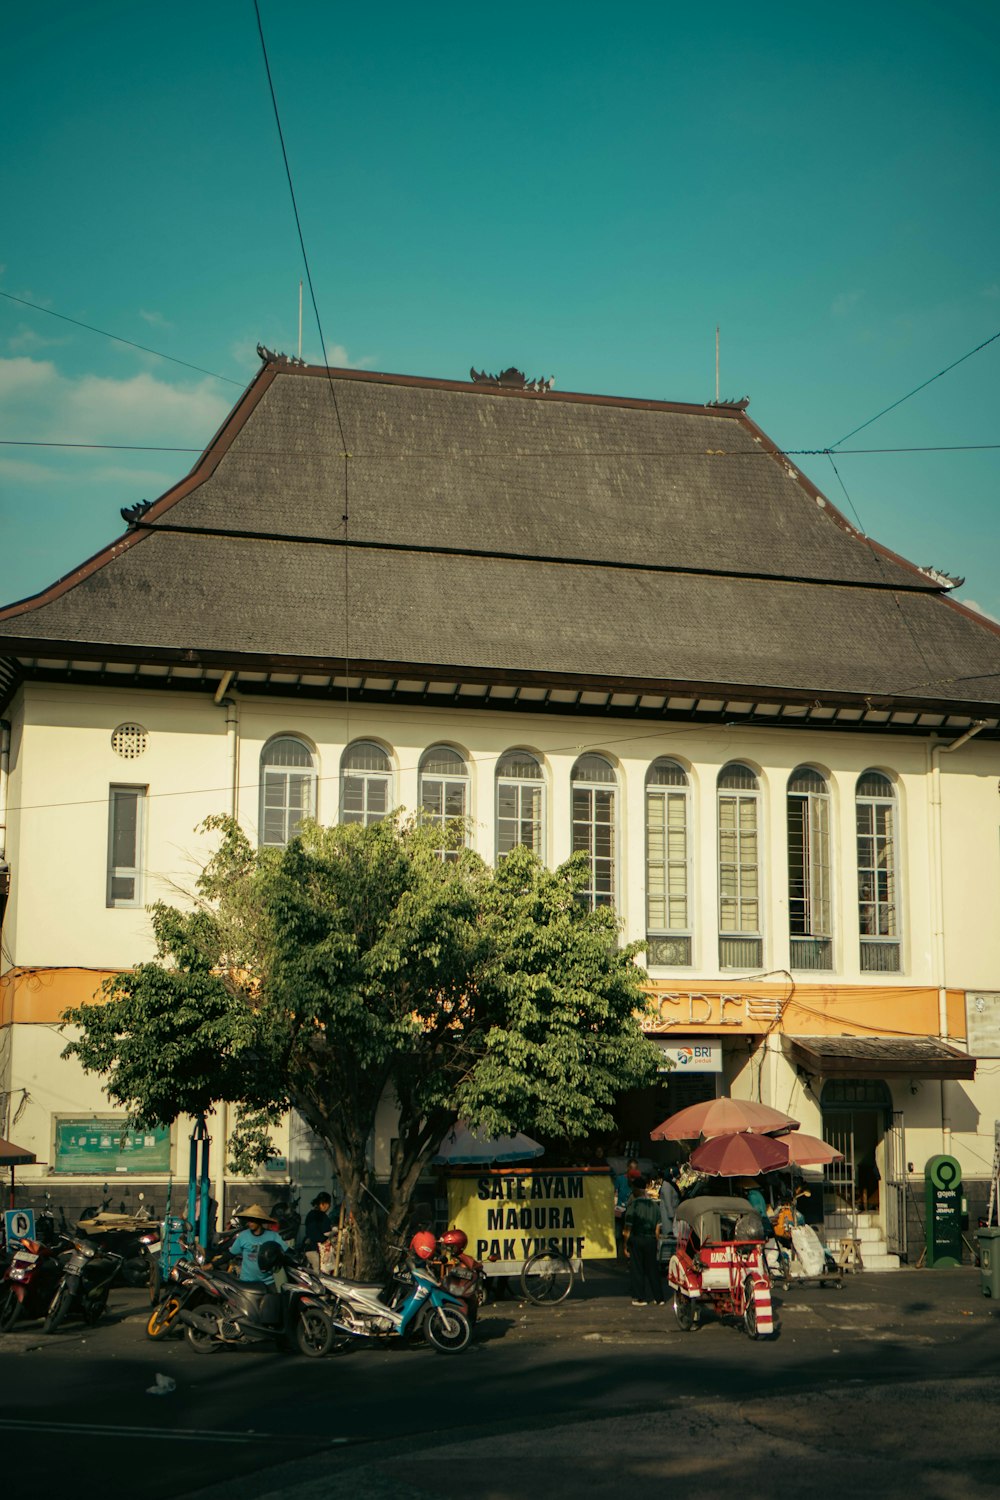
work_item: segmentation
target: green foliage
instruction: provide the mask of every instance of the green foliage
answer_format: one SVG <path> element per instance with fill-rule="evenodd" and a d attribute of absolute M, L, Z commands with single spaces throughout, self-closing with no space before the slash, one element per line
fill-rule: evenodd
<path fill-rule="evenodd" d="M 370 826 L 308 827 L 283 850 L 255 850 L 231 820 L 213 819 L 220 845 L 200 877 L 195 909 L 184 912 L 161 905 L 151 909 L 158 960 L 114 977 L 105 986 L 105 1002 L 66 1013 L 81 1035 L 67 1046 L 137 1121 L 164 1123 L 224 1100 L 238 1105 L 232 1164 L 245 1171 L 271 1155 L 269 1129 L 294 1104 L 326 1143 L 354 1205 L 365 1265 L 377 1260 L 376 1241 L 397 1231 L 420 1172 L 458 1115 L 490 1135 L 525 1129 L 568 1139 L 609 1128 L 614 1095 L 651 1077 L 657 1056 L 634 1019 L 643 1004 L 634 948 L 620 949 L 613 913 L 587 910 L 576 897 L 585 876 L 580 858 L 551 873 L 526 849 L 515 849 L 494 871 L 465 848 L 445 863 L 434 850 L 441 837 L 398 819 Z M 380 1100 L 389 1089 L 400 1106 L 387 1221 L 377 1228 L 368 1209 L 367 1144 Z"/>

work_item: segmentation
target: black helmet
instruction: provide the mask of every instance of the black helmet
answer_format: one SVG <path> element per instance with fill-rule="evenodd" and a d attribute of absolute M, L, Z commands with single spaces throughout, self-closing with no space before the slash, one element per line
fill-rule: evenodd
<path fill-rule="evenodd" d="M 272 1240 L 261 1246 L 257 1258 L 257 1264 L 259 1269 L 264 1272 L 270 1274 L 283 1262 L 284 1253 L 281 1245 Z"/>

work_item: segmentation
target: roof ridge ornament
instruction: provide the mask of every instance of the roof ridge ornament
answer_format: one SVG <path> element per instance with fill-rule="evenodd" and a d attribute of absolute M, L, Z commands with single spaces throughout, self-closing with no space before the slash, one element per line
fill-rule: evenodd
<path fill-rule="evenodd" d="M 137 524 L 153 505 L 155 501 L 144 499 L 132 506 L 120 507 L 120 516 L 131 526 Z"/>
<path fill-rule="evenodd" d="M 539 377 L 528 381 L 523 372 L 512 366 L 495 375 L 476 370 L 474 366 L 469 370 L 472 383 L 511 389 L 518 389 L 541 393 L 552 390 L 555 384 L 554 377 L 543 378 Z"/>
<path fill-rule="evenodd" d="M 961 587 L 966 581 L 964 577 L 948 574 L 930 565 L 920 567 L 920 571 L 946 591 Z"/>
<path fill-rule="evenodd" d="M 738 399 L 734 398 L 717 399 L 706 401 L 705 406 L 713 408 L 726 408 L 742 410 L 746 410 L 750 403 L 750 398 L 748 395 Z"/>
<path fill-rule="evenodd" d="M 280 352 L 273 351 L 259 342 L 256 347 L 256 351 L 259 357 L 265 364 L 269 363 L 294 367 L 306 367 L 303 359 Z"/>

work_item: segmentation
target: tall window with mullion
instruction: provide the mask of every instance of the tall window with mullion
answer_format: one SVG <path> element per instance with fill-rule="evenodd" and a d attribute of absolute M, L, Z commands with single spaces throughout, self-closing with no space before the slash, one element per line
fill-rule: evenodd
<path fill-rule="evenodd" d="M 792 970 L 830 970 L 833 966 L 831 858 L 830 845 L 830 801 L 826 780 L 818 771 L 804 765 L 794 771 L 788 783 L 787 810 L 790 954 Z"/>
<path fill-rule="evenodd" d="M 721 967 L 745 969 L 762 965 L 761 886 L 759 835 L 759 785 L 755 773 L 744 764 L 734 763 L 723 768 L 718 777 L 719 867 L 719 950 Z"/>
<path fill-rule="evenodd" d="M 312 752 L 303 742 L 291 736 L 281 736 L 271 741 L 265 746 L 261 756 L 259 841 L 262 846 L 284 847 L 295 834 L 304 820 L 314 817 L 316 813 L 316 771 Z"/>
<path fill-rule="evenodd" d="M 856 810 L 860 968 L 869 972 L 897 972 L 901 968 L 898 892 L 897 811 L 895 789 L 890 779 L 882 773 L 868 770 L 858 780 L 856 791 Z"/>
<path fill-rule="evenodd" d="M 109 908 L 135 908 L 142 906 L 142 868 L 146 786 L 112 785 L 109 790 L 108 856 L 106 903 Z"/>
<path fill-rule="evenodd" d="M 496 858 L 498 862 L 518 846 L 525 846 L 544 861 L 544 782 L 542 768 L 538 760 L 526 750 L 511 750 L 501 756 L 496 767 Z"/>
<path fill-rule="evenodd" d="M 654 762 L 646 776 L 646 924 L 647 938 L 646 961 L 649 966 L 690 966 L 692 946 L 690 902 L 690 818 L 688 778 L 682 767 L 672 760 L 663 758 Z"/>
<path fill-rule="evenodd" d="M 457 861 L 460 846 L 467 842 L 467 829 L 465 823 L 468 814 L 469 788 L 468 767 L 462 755 L 451 747 L 438 745 L 427 751 L 421 759 L 419 774 L 419 796 L 422 821 L 448 831 L 437 851 L 443 860 Z"/>
<path fill-rule="evenodd" d="M 379 745 L 368 741 L 357 741 L 346 748 L 341 761 L 340 818 L 341 823 L 360 823 L 365 826 L 384 820 L 392 806 L 392 782 L 391 767 L 388 755 Z"/>
<path fill-rule="evenodd" d="M 596 754 L 586 754 L 578 759 L 573 769 L 571 781 L 572 803 L 572 852 L 584 851 L 588 856 L 590 877 L 586 887 L 577 892 L 577 900 L 592 909 L 601 906 L 614 905 L 616 897 L 616 804 L 617 778 L 613 767 L 604 757 Z"/>

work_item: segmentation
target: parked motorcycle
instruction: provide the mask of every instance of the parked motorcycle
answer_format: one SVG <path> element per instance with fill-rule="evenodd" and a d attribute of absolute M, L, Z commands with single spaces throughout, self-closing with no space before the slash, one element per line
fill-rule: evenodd
<path fill-rule="evenodd" d="M 119 1255 L 121 1259 L 120 1280 L 132 1287 L 148 1286 L 154 1278 L 154 1263 L 161 1250 L 161 1229 L 144 1203 L 144 1194 L 139 1192 L 140 1207 L 135 1214 L 113 1213 L 107 1207 L 107 1198 L 102 1209 L 88 1208 L 78 1222 L 77 1228 L 102 1249 Z"/>
<path fill-rule="evenodd" d="M 468 1236 L 459 1228 L 449 1228 L 437 1240 L 437 1258 L 440 1265 L 440 1280 L 443 1289 L 462 1299 L 470 1326 L 475 1325 L 479 1307 L 486 1301 L 486 1279 L 483 1273 L 483 1264 L 466 1253 Z"/>
<path fill-rule="evenodd" d="M 178 1263 L 178 1306 L 171 1317 L 166 1302 L 161 1319 L 156 1321 L 152 1337 L 162 1337 L 174 1322 L 182 1324 L 189 1346 L 199 1353 L 212 1353 L 223 1345 L 243 1345 L 268 1340 L 293 1341 L 303 1355 L 322 1358 L 333 1346 L 334 1328 L 328 1312 L 309 1286 L 296 1278 L 281 1276 L 281 1284 L 242 1282 L 223 1272 L 190 1260 Z M 276 1242 L 262 1245 L 257 1262 L 260 1270 L 268 1274 L 281 1270 L 287 1254 Z M 155 1312 L 146 1328 L 149 1334 L 156 1318 Z"/>
<path fill-rule="evenodd" d="M 313 1273 L 330 1297 L 330 1313 L 335 1331 L 352 1339 L 411 1338 L 421 1331 L 438 1353 L 457 1353 L 465 1348 L 472 1335 L 464 1299 L 446 1290 L 427 1265 L 437 1252 L 437 1239 L 431 1231 L 419 1231 L 411 1240 L 405 1268 L 397 1273 L 398 1290 L 387 1295 L 380 1284 L 354 1282 L 321 1271 Z"/>
<path fill-rule="evenodd" d="M 89 1326 L 96 1325 L 105 1311 L 112 1284 L 121 1269 L 124 1256 L 81 1238 L 68 1238 L 69 1253 L 62 1262 L 61 1276 L 45 1317 L 43 1332 L 47 1334 L 54 1332 L 74 1313 L 78 1313 Z"/>
<path fill-rule="evenodd" d="M 42 1317 L 50 1305 L 55 1289 L 61 1278 L 62 1268 L 57 1249 L 39 1240 L 23 1240 L 14 1246 L 11 1258 L 0 1283 L 0 1332 L 9 1332 L 21 1321 Z"/>

